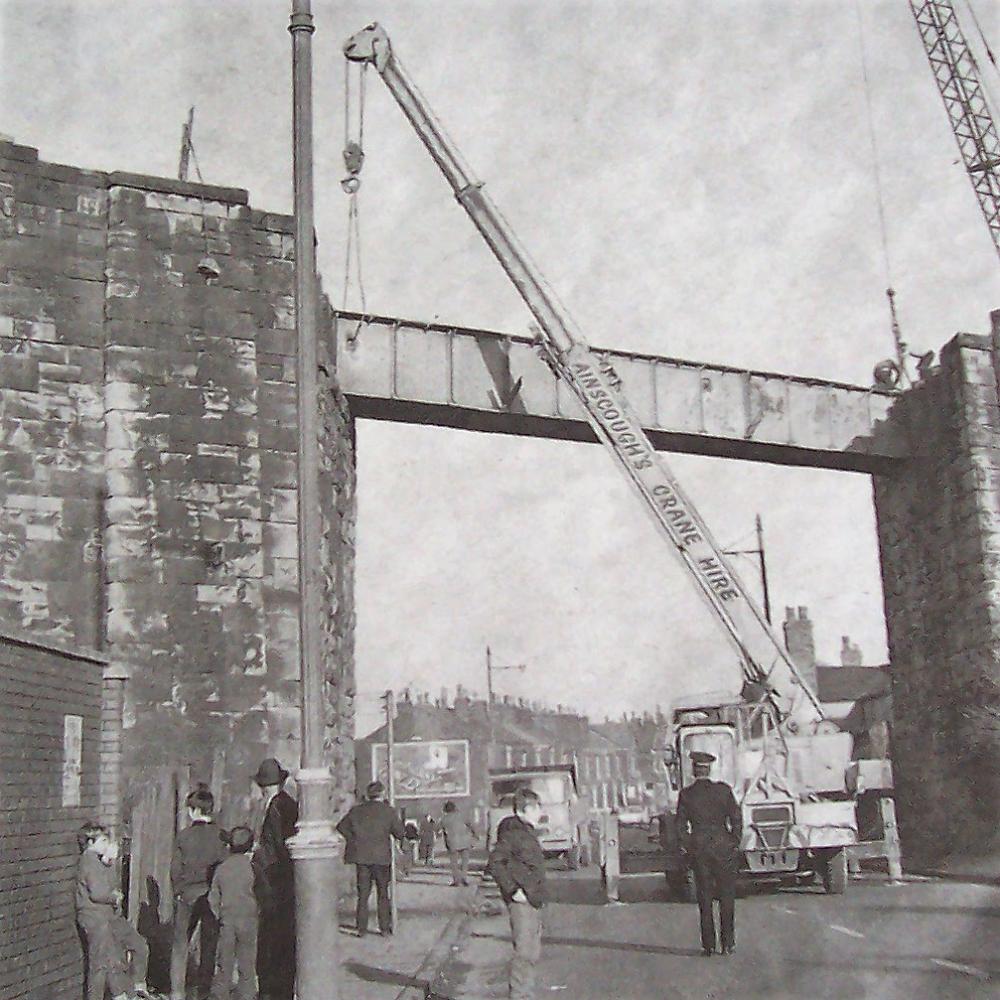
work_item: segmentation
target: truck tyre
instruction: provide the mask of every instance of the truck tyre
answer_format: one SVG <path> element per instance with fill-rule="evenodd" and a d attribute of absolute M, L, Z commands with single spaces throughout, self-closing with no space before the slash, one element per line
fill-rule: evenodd
<path fill-rule="evenodd" d="M 847 852 L 843 847 L 829 852 L 825 858 L 822 868 L 822 880 L 825 891 L 829 894 L 844 894 L 847 888 L 848 878 Z"/>
<path fill-rule="evenodd" d="M 574 845 L 564 854 L 567 870 L 576 870 L 580 868 L 581 860 L 581 850 L 579 845 Z"/>

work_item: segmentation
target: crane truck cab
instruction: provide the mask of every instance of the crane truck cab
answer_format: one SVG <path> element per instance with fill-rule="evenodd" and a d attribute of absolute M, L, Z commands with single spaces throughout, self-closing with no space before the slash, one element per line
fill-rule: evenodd
<path fill-rule="evenodd" d="M 743 822 L 741 877 L 746 881 L 804 885 L 819 876 L 828 892 L 843 893 L 847 884 L 847 847 L 858 840 L 854 798 L 847 782 L 853 746 L 852 736 L 825 722 L 816 733 L 802 734 L 781 726 L 770 702 L 712 701 L 677 705 L 672 715 L 673 739 L 666 756 L 673 789 L 677 791 L 694 781 L 690 753 L 705 750 L 716 758 L 711 777 L 730 785 L 740 806 Z M 667 882 L 675 894 L 686 897 L 691 895 L 691 875 L 675 829 L 676 804 L 660 817 L 660 839 L 664 852 Z"/>
<path fill-rule="evenodd" d="M 543 811 L 537 830 L 545 857 L 563 857 L 570 869 L 587 863 L 585 846 L 587 842 L 586 829 L 587 815 L 586 804 L 580 799 L 574 764 L 552 764 L 490 771 L 490 800 L 487 845 L 490 850 L 495 846 L 497 829 L 504 818 L 513 814 L 513 797 L 518 788 L 527 787 L 539 794 Z"/>

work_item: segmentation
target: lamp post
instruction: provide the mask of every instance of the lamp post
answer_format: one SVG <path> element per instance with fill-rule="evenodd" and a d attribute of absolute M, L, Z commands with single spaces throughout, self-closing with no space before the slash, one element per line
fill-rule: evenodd
<path fill-rule="evenodd" d="M 300 817 L 295 836 L 287 842 L 295 868 L 297 996 L 300 1000 L 340 1000 L 339 975 L 336 864 L 337 841 L 330 817 L 331 773 L 323 755 L 326 720 L 326 683 L 320 628 L 323 590 L 319 487 L 317 353 L 318 290 L 315 263 L 313 208 L 313 164 L 311 40 L 314 29 L 310 0 L 292 0 L 289 28 L 292 37 L 295 260 L 295 310 L 297 337 L 298 452 L 297 456 L 298 570 L 302 741 L 301 766 L 295 776 L 299 791 Z"/>

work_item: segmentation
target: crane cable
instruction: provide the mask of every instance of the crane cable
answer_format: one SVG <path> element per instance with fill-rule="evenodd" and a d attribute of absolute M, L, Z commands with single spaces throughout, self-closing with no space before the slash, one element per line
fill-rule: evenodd
<path fill-rule="evenodd" d="M 969 55 L 975 69 L 979 74 L 983 98 L 992 117 L 996 120 L 998 109 L 1000 109 L 996 94 L 990 81 L 980 70 L 978 61 L 971 48 L 967 46 Z M 965 5 L 972 20 L 987 58 L 992 66 L 995 74 L 1000 78 L 1000 67 L 984 32 L 971 0 L 966 0 Z M 958 13 L 956 9 L 955 16 L 958 22 Z"/>
<path fill-rule="evenodd" d="M 864 36 L 864 25 L 860 0 L 855 0 L 855 10 L 858 28 L 858 38 L 865 99 L 868 130 L 871 150 L 871 164 L 877 207 L 877 212 L 886 286 L 885 292 L 888 302 L 890 314 L 890 324 L 896 356 L 896 382 L 912 383 L 906 366 L 907 344 L 903 341 L 896 310 L 894 285 L 889 251 L 884 194 L 880 165 L 880 159 L 875 124 L 867 54 Z"/>
<path fill-rule="evenodd" d="M 355 269 L 362 314 L 366 313 L 366 300 L 363 280 L 359 199 L 360 175 L 364 160 L 363 142 L 364 138 L 366 64 L 361 65 L 358 95 L 357 134 L 353 136 L 351 125 L 351 86 L 350 71 L 351 63 L 345 60 L 345 76 L 344 139 L 343 158 L 348 175 L 341 181 L 341 187 L 349 197 L 345 246 L 345 267 L 342 302 L 342 309 L 347 310 L 353 263 Z"/>
<path fill-rule="evenodd" d="M 987 56 L 999 78 L 1000 76 L 1000 67 L 986 37 L 978 17 L 970 0 L 966 0 L 966 6 L 969 12 Z"/>

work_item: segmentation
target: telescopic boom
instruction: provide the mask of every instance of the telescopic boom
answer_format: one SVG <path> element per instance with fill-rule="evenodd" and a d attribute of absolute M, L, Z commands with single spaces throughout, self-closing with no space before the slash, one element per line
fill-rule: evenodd
<path fill-rule="evenodd" d="M 350 38 L 343 49 L 348 60 L 373 65 L 450 185 L 456 197 L 493 252 L 538 323 L 538 340 L 545 360 L 575 394 L 599 440 L 607 447 L 672 549 L 688 571 L 740 653 L 748 680 L 762 686 L 791 731 L 811 731 L 824 717 L 817 696 L 803 678 L 757 604 L 726 559 L 696 509 L 653 446 L 626 401 L 613 367 L 595 354 L 521 246 L 519 241 L 449 139 L 393 52 L 386 31 L 374 23 Z"/>

